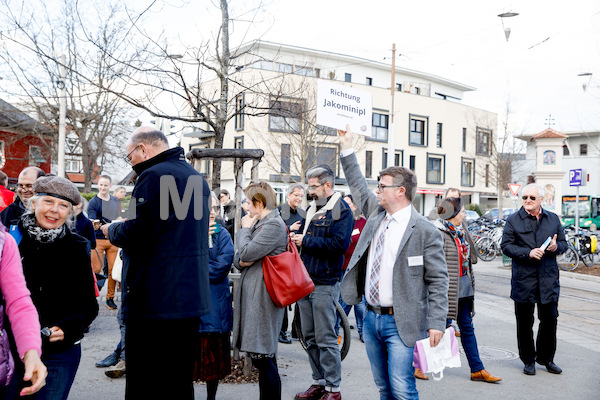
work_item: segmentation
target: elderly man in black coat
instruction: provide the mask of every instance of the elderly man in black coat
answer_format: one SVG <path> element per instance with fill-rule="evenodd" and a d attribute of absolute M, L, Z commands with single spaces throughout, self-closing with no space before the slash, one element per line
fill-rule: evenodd
<path fill-rule="evenodd" d="M 525 363 L 524 374 L 535 375 L 535 362 L 545 366 L 549 372 L 559 374 L 563 371 L 553 362 L 556 348 L 557 309 L 559 293 L 559 274 L 556 256 L 565 252 L 568 246 L 558 215 L 541 208 L 543 190 L 537 184 L 528 184 L 522 191 L 523 205 L 519 211 L 508 218 L 504 230 L 501 246 L 504 253 L 512 258 L 511 298 L 515 301 L 515 312 L 517 324 L 517 336 L 520 359 Z M 534 346 L 533 331 L 535 303 L 538 308 L 538 317 L 540 321 L 536 344 Z"/>

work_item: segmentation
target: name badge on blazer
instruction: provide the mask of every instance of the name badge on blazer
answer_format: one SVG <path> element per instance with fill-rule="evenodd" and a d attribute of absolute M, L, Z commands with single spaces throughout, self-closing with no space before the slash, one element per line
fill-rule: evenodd
<path fill-rule="evenodd" d="M 410 266 L 414 266 L 423 265 L 423 257 L 422 255 L 420 256 L 414 256 L 408 257 L 408 265 Z"/>

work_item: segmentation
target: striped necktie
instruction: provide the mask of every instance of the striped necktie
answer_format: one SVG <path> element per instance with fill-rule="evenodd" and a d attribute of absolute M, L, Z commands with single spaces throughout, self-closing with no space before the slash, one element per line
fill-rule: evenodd
<path fill-rule="evenodd" d="M 371 267 L 369 290 L 370 303 L 376 306 L 380 304 L 379 299 L 379 287 L 380 273 L 383 256 L 383 247 L 385 238 L 385 234 L 389 225 L 391 221 L 391 216 L 387 216 L 383 222 L 383 226 L 381 230 L 380 234 L 376 242 L 372 268 Z"/>

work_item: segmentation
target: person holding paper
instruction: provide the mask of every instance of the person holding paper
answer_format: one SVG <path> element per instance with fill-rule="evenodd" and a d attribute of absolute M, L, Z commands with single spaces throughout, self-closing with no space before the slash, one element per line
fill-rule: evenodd
<path fill-rule="evenodd" d="M 417 212 L 411 203 L 416 192 L 417 181 L 413 172 L 403 167 L 390 167 L 380 171 L 378 179 L 379 183 L 375 195 L 369 188 L 358 163 L 353 147 L 352 134 L 347 126 L 346 131 L 338 131 L 341 147 L 341 163 L 353 197 L 357 201 L 367 220 L 341 284 L 342 299 L 348 304 L 356 304 L 361 301 L 363 293 L 367 300 L 367 310 L 363 325 L 363 336 L 373 375 L 382 400 L 397 399 L 418 399 L 413 363 L 413 352 L 416 341 L 429 337 L 431 347 L 436 347 L 444 335 L 448 305 L 448 273 L 444 256 L 442 235 L 433 225 Z"/>
<path fill-rule="evenodd" d="M 543 189 L 536 184 L 529 184 L 522 189 L 523 205 L 519 211 L 508 217 L 504 230 L 501 246 L 504 253 L 512 259 L 511 299 L 515 301 L 515 309 L 519 355 L 525 366 L 523 372 L 527 375 L 536 375 L 535 362 L 546 367 L 549 373 L 560 374 L 563 370 L 553 362 L 556 349 L 556 335 L 558 311 L 559 283 L 559 274 L 556 256 L 567 251 L 567 244 L 559 216 L 542 208 Z M 537 303 L 539 326 L 536 344 L 533 337 L 534 309 Z M 543 248 L 549 237 L 549 244 Z"/>

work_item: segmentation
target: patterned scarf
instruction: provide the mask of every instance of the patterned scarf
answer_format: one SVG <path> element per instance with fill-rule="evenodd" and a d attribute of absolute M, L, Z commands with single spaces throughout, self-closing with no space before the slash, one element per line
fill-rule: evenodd
<path fill-rule="evenodd" d="M 64 224 L 60 227 L 55 229 L 44 229 L 37 225 L 36 219 L 34 214 L 24 214 L 21 219 L 23 226 L 29 235 L 37 241 L 41 243 L 53 243 L 56 239 L 61 238 L 66 235 L 66 224 Z"/>
<path fill-rule="evenodd" d="M 459 249 L 461 256 L 460 258 L 462 262 L 461 265 L 461 271 L 460 276 L 464 276 L 468 268 L 468 263 L 469 245 L 464 236 L 464 232 L 456 228 L 450 221 L 442 219 L 443 225 L 447 228 L 454 239 L 458 239 L 459 245 Z"/>

